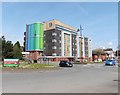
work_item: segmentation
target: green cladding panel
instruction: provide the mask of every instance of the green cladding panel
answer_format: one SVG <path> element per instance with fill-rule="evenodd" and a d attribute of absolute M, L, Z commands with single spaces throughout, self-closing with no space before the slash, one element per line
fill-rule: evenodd
<path fill-rule="evenodd" d="M 44 36 L 44 32 L 43 28 L 44 30 L 43 26 L 44 28 L 43 24 L 40 24 L 40 29 L 41 33 L 40 31 L 40 37 L 43 37 Z"/>
<path fill-rule="evenodd" d="M 40 43 L 39 37 L 35 37 L 35 50 L 39 50 L 41 48 L 39 46 L 41 45 L 39 45 Z"/>
<path fill-rule="evenodd" d="M 34 44 L 35 40 L 34 42 L 34 37 L 32 37 L 30 38 L 31 44 L 31 50 L 34 50 Z"/>
<path fill-rule="evenodd" d="M 43 37 L 41 37 L 40 40 L 40 49 L 41 49 L 45 48 L 43 46 Z"/>
<path fill-rule="evenodd" d="M 44 25 L 42 24 L 40 24 L 40 32 L 41 30 L 40 35 L 40 49 L 43 49 L 44 47 L 44 43 L 43 45 L 44 41 Z"/>
<path fill-rule="evenodd" d="M 28 40 L 28 50 L 31 50 L 31 41 L 29 36 L 27 40 Z"/>
<path fill-rule="evenodd" d="M 35 23 L 35 35 L 39 36 L 41 31 L 40 30 L 40 24 L 39 23 Z"/>
<path fill-rule="evenodd" d="M 43 50 L 43 38 L 44 34 L 43 25 L 42 23 L 35 23 L 35 35 L 36 33 L 35 40 L 35 50 Z"/>
<path fill-rule="evenodd" d="M 25 45 L 29 45 L 25 47 L 28 47 L 28 51 L 29 51 L 33 50 L 31 51 L 38 50 L 43 50 L 44 46 L 43 48 L 44 44 L 44 25 L 41 23 L 36 23 L 28 25 L 28 39 L 27 37 L 28 41 L 25 41 L 28 43 Z"/>
<path fill-rule="evenodd" d="M 36 25 L 32 24 L 30 25 L 31 29 L 31 37 L 34 37 L 35 32 L 34 34 L 35 29 L 34 26 Z"/>

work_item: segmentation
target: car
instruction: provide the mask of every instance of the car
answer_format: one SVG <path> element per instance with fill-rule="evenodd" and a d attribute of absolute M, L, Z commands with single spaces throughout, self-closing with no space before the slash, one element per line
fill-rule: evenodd
<path fill-rule="evenodd" d="M 73 67 L 73 64 L 70 62 L 66 60 L 61 60 L 59 64 L 60 67 Z"/>
<path fill-rule="evenodd" d="M 109 61 L 108 59 L 105 63 L 105 65 L 111 65 L 112 66 L 116 64 L 116 61 L 111 59 Z"/>

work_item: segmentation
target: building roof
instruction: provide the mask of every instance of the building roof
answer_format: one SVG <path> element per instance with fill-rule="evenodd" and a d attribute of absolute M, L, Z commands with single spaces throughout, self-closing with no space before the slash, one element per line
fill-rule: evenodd
<path fill-rule="evenodd" d="M 27 23 L 26 25 L 38 24 L 45 24 L 42 22 L 36 22 L 32 23 Z"/>
<path fill-rule="evenodd" d="M 44 30 L 46 30 L 55 29 L 57 24 L 58 25 L 59 25 L 72 30 L 77 31 L 77 29 L 62 22 L 54 19 L 46 22 L 42 22 L 44 23 Z"/>
<path fill-rule="evenodd" d="M 113 49 L 111 48 L 106 48 L 108 49 L 104 49 L 104 51 L 113 51 Z"/>

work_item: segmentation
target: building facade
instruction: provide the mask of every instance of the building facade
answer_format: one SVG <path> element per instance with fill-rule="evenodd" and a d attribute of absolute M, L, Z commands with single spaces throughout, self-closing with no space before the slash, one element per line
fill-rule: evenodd
<path fill-rule="evenodd" d="M 25 46 L 26 51 L 43 51 L 44 45 L 43 47 L 44 42 L 43 44 L 44 36 L 44 32 L 43 28 L 44 30 L 43 25 L 42 23 L 34 23 L 32 24 L 26 25 L 26 48 Z"/>
<path fill-rule="evenodd" d="M 86 59 L 88 61 L 92 61 L 92 41 L 87 37 L 85 37 L 81 36 L 83 37 L 79 36 L 79 33 L 77 36 L 77 56 L 78 60 L 80 58 Z M 82 45 L 82 46 L 81 47 L 81 45 Z"/>
<path fill-rule="evenodd" d="M 24 44 L 25 48 L 23 49 L 27 52 L 30 52 L 30 54 L 29 58 L 35 61 L 37 61 L 39 55 L 43 55 L 42 54 L 44 47 L 44 30 L 43 23 L 32 23 L 34 24 L 30 24 L 26 25 L 26 32 L 24 32 Z"/>
<path fill-rule="evenodd" d="M 68 58 L 72 60 L 73 58 L 77 53 L 77 43 L 76 38 L 77 34 L 76 29 L 61 22 L 56 20 L 51 20 L 53 21 L 44 22 L 44 46 L 45 46 L 44 49 L 44 54 L 47 56 L 57 56 L 59 59 L 64 58 Z"/>
<path fill-rule="evenodd" d="M 72 27 L 57 20 L 53 20 L 45 22 L 41 23 L 38 23 L 30 24 L 26 26 L 26 32 L 23 34 L 25 35 L 24 40 L 25 51 L 30 52 L 31 56 L 35 57 L 36 55 L 36 58 L 32 58 L 36 60 L 41 56 L 43 55 L 45 56 L 49 56 L 51 59 L 51 61 L 56 60 L 54 61 L 59 61 L 65 59 L 65 60 L 67 59 L 71 61 L 73 61 L 76 57 L 76 59 L 82 56 L 84 58 L 92 57 L 92 52 L 91 41 L 90 39 L 86 37 L 81 37 L 77 31 L 77 29 Z M 81 44 L 82 45 L 82 49 L 81 46 Z M 82 50 L 82 55 L 81 53 Z M 82 38 L 82 40 L 80 39 Z M 82 44 L 81 43 L 82 41 Z"/>
<path fill-rule="evenodd" d="M 53 29 L 52 30 L 46 31 L 44 33 L 44 40 L 45 38 L 44 43 L 44 54 L 47 56 L 61 56 L 61 39 L 60 34 L 61 36 L 61 31 Z"/>

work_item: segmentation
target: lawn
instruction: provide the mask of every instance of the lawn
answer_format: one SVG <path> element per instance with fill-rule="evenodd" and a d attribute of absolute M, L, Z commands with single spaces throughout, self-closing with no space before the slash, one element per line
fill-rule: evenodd
<path fill-rule="evenodd" d="M 29 64 L 25 63 L 20 63 L 20 64 L 18 68 L 33 69 L 37 69 L 44 68 L 55 68 L 55 66 L 47 64 L 47 63 L 42 64 L 38 63 L 33 63 Z"/>
<path fill-rule="evenodd" d="M 40 71 L 38 72 L 43 71 L 41 72 L 45 71 L 50 71 L 57 70 L 61 69 L 57 66 L 51 65 L 47 63 L 42 64 L 44 63 L 40 64 L 41 63 L 33 63 L 29 64 L 25 62 L 20 62 L 19 66 L 17 67 L 2 67 L 2 62 L 1 64 L 1 68 L 3 72 L 24 72 L 29 71 L 27 72 Z"/>
<path fill-rule="evenodd" d="M 4 67 L 2 66 L 2 62 L 0 62 L 0 68 L 17 68 L 21 69 L 19 68 L 24 69 L 34 69 L 47 68 L 55 68 L 56 66 L 46 63 L 41 63 L 43 64 L 37 63 L 33 63 L 29 64 L 26 62 L 22 61 L 22 63 L 20 60 L 19 65 L 18 67 Z"/>

